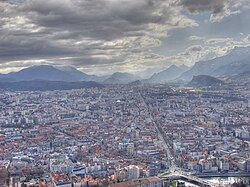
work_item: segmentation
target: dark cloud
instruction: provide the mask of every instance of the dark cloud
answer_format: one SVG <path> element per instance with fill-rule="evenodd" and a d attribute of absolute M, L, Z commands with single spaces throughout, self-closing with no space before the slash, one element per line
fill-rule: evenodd
<path fill-rule="evenodd" d="M 136 1 L 130 0 L 113 1 L 103 0 L 51 0 L 46 2 L 38 0 L 26 0 L 19 4 L 2 2 L 0 8 L 2 10 L 0 20 L 1 27 L 0 32 L 0 43 L 1 49 L 0 53 L 1 57 L 0 61 L 5 62 L 18 59 L 32 59 L 36 57 L 39 59 L 48 59 L 55 58 L 59 56 L 64 57 L 70 56 L 75 63 L 76 58 L 79 64 L 86 65 L 108 63 L 122 62 L 132 54 L 139 55 L 148 48 L 160 45 L 158 38 L 166 35 L 167 25 L 170 25 L 176 13 L 174 8 L 169 7 L 168 1 L 158 0 L 140 0 Z"/>
<path fill-rule="evenodd" d="M 197 13 L 206 11 L 210 11 L 215 14 L 222 12 L 225 6 L 226 2 L 225 0 L 180 0 L 179 4 L 183 6 L 189 10 L 189 11 L 193 13 Z"/>
<path fill-rule="evenodd" d="M 183 7 L 192 13 L 196 13 L 211 12 L 210 21 L 213 22 L 218 22 L 222 21 L 225 17 L 227 17 L 241 13 L 241 10 L 246 9 L 249 11 L 250 7 L 250 1 L 248 0 L 199 0 L 177 0 L 177 4 Z"/>
<path fill-rule="evenodd" d="M 14 63 L 18 63 L 17 67 L 26 66 L 33 62 L 38 63 L 48 62 L 46 63 L 74 65 L 77 67 L 82 67 L 86 66 L 90 67 L 97 66 L 114 65 L 118 67 L 117 65 L 129 63 L 126 65 L 137 64 L 155 63 L 165 58 L 163 56 L 154 54 L 150 49 L 158 47 L 162 44 L 162 38 L 167 36 L 169 30 L 187 27 L 198 26 L 195 21 L 182 14 L 182 8 L 184 7 L 193 13 L 197 13 L 206 11 L 210 11 L 214 14 L 218 14 L 225 11 L 228 6 L 227 0 L 177 0 L 178 4 L 171 0 L 67 0 L 52 0 L 48 1 L 34 0 L 12 0 L 6 1 L 0 0 L 0 62 L 2 67 L 14 67 Z M 194 48 L 188 52 L 200 50 Z"/>
<path fill-rule="evenodd" d="M 65 30 L 87 37 L 109 40 L 123 36 L 132 35 L 135 31 L 135 35 L 142 34 L 146 31 L 150 32 L 151 30 L 148 26 L 148 24 L 164 24 L 171 18 L 172 10 L 170 9 L 164 8 L 164 1 L 160 0 L 140 0 L 136 1 L 126 0 L 120 1 L 86 0 L 82 1 L 76 0 L 72 1 L 64 0 L 61 1 L 53 0 L 46 2 L 35 0 L 29 0 L 18 10 L 22 12 L 35 24 L 46 28 L 57 30 Z M 122 6 L 122 4 L 126 4 L 126 6 Z"/>
<path fill-rule="evenodd" d="M 79 57 L 75 58 L 75 57 L 67 59 L 67 60 L 65 59 L 62 61 L 66 62 L 71 65 L 77 67 L 82 67 L 92 65 L 108 65 L 112 63 L 113 64 L 118 63 L 116 62 L 120 62 L 123 60 L 119 57 L 115 57 L 111 59 L 99 58 L 93 57 L 89 58 L 91 57 L 86 57 L 82 56 L 84 57 Z"/>

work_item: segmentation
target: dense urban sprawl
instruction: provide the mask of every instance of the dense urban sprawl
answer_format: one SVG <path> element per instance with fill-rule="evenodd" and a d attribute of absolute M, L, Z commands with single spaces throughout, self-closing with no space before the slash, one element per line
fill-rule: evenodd
<path fill-rule="evenodd" d="M 222 87 L 198 89 L 161 85 L 115 85 L 98 88 L 65 91 L 21 92 L 2 91 L 0 95 L 0 164 L 1 174 L 0 179 L 2 184 L 36 184 L 47 186 L 71 185 L 78 186 L 90 185 L 103 186 L 117 186 L 116 182 L 131 181 L 145 183 L 152 183 L 161 186 L 161 179 L 156 176 L 169 170 L 172 160 L 183 170 L 195 175 L 225 174 L 232 173 L 244 174 L 250 172 L 250 150 L 249 146 L 250 134 L 250 94 L 249 89 L 239 85 L 235 85 L 233 90 L 227 87 Z M 165 139 L 170 146 L 170 151 L 174 158 L 169 158 L 165 150 L 161 139 L 154 123 L 160 126 Z"/>

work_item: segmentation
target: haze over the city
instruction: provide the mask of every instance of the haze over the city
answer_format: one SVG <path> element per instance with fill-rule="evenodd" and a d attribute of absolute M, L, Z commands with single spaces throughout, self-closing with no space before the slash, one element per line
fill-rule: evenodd
<path fill-rule="evenodd" d="M 178 66 L 184 64 L 191 67 L 197 61 L 206 60 L 225 55 L 236 46 L 248 46 L 250 42 L 250 0 L 135 0 L 52 0 L 48 1 L 34 0 L 0 0 L 0 72 L 5 73 L 17 71 L 30 66 L 45 64 L 56 66 L 72 66 L 86 73 L 99 75 L 110 74 L 117 72 L 125 72 L 134 73 L 146 70 L 151 73 L 158 72 L 174 64 Z"/>

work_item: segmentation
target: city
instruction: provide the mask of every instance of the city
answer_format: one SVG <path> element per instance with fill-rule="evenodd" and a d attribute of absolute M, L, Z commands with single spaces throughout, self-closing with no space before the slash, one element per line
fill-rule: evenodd
<path fill-rule="evenodd" d="M 233 92 L 221 87 L 213 90 L 205 88 L 201 89 L 196 89 L 185 87 L 162 85 L 113 85 L 100 88 L 60 91 L 53 91 L 15 92 L 5 91 L 0 94 L 1 108 L 1 126 L 0 139 L 1 151 L 0 155 L 1 175 L 1 180 L 10 184 L 24 185 L 38 184 L 48 186 L 72 185 L 77 186 L 108 186 L 118 182 L 155 177 L 152 181 L 166 181 L 169 173 L 188 176 L 197 176 L 203 178 L 206 185 L 206 177 L 234 177 L 247 180 L 250 174 L 249 146 L 250 130 L 249 125 L 250 89 L 238 85 L 237 89 Z"/>
<path fill-rule="evenodd" d="M 250 187 L 250 0 L 48 0 L 0 0 L 0 187 Z"/>

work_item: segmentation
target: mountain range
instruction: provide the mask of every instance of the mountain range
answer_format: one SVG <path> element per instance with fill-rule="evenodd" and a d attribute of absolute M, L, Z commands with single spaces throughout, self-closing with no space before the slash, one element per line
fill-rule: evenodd
<path fill-rule="evenodd" d="M 178 79 L 187 81 L 191 80 L 193 76 L 202 75 L 208 75 L 218 77 L 222 77 L 227 76 L 231 77 L 245 72 L 250 71 L 250 46 L 246 47 L 236 47 L 230 52 L 227 55 L 210 60 L 197 62 L 191 69 L 183 73 Z"/>
<path fill-rule="evenodd" d="M 146 82 L 151 83 L 164 83 L 175 80 L 176 79 L 189 69 L 189 67 L 184 65 L 179 66 L 173 65 L 171 66 L 165 70 L 162 71 L 158 73 L 156 73 L 149 78 Z"/>
<path fill-rule="evenodd" d="M 141 79 L 141 78 L 136 76 L 132 74 L 119 72 L 115 72 L 117 73 L 113 73 L 110 77 L 105 80 L 104 79 L 104 83 L 109 84 L 127 84 L 135 81 Z"/>
<path fill-rule="evenodd" d="M 199 75 L 197 76 L 193 76 L 192 80 L 187 84 L 187 86 L 196 87 L 201 87 L 218 86 L 225 85 L 225 81 L 224 83 L 223 81 L 218 79 L 211 76 L 205 75 Z"/>
<path fill-rule="evenodd" d="M 221 57 L 215 58 L 211 60 L 203 61 L 196 62 L 191 68 L 184 65 L 180 66 L 173 65 L 166 69 L 158 73 L 153 74 L 150 78 L 144 79 L 132 74 L 123 72 L 116 72 L 111 75 L 107 76 L 102 76 L 90 75 L 76 69 L 76 68 L 69 66 L 59 66 L 61 67 L 46 65 L 41 65 L 29 67 L 21 70 L 17 72 L 13 72 L 6 74 L 0 74 L 0 82 L 9 82 L 32 81 L 54 81 L 69 82 L 92 81 L 99 82 L 103 84 L 127 84 L 139 80 L 143 83 L 165 83 L 177 81 L 188 81 L 192 80 L 193 76 L 203 75 L 207 75 L 212 76 L 217 78 L 224 77 L 236 77 L 239 75 L 244 74 L 244 77 L 249 76 L 250 68 L 250 46 L 246 47 L 235 47 L 232 51 L 225 55 Z"/>
<path fill-rule="evenodd" d="M 106 84 L 126 84 L 136 80 L 141 79 L 140 78 L 128 73 L 126 73 L 116 72 L 109 76 L 102 76 L 90 75 L 76 69 L 76 68 L 69 66 L 56 67 L 48 65 L 40 65 L 36 66 L 32 66 L 21 70 L 17 72 L 13 72 L 6 74 L 0 74 L 0 82 L 9 82 L 30 81 L 55 81 L 70 82 L 89 81 L 102 82 Z"/>
<path fill-rule="evenodd" d="M 1 74 L 0 77 L 0 82 L 7 82 L 28 81 L 40 80 L 49 81 L 61 81 L 67 82 L 88 81 L 98 81 L 102 78 L 94 75 L 89 75 L 80 71 L 73 67 L 67 66 L 60 67 L 56 67 L 48 65 L 40 65 L 38 66 L 32 66 L 21 70 L 17 72 L 13 72 L 6 74 Z"/>

